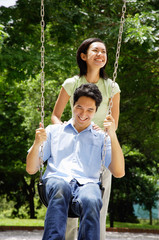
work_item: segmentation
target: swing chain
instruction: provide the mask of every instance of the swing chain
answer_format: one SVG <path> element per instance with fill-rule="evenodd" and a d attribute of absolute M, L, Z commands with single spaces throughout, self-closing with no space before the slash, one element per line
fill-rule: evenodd
<path fill-rule="evenodd" d="M 120 54 L 120 51 L 122 39 L 123 28 L 125 20 L 126 6 L 126 0 L 123 0 L 124 4 L 123 2 L 122 13 L 120 23 L 120 25 L 118 39 L 117 45 L 116 58 L 114 65 L 114 69 L 113 76 L 112 86 L 110 87 L 112 87 L 111 96 L 109 103 L 109 107 L 108 114 L 112 115 L 111 114 L 111 110 L 113 106 L 113 101 L 114 91 L 116 78 L 117 76 L 118 62 Z"/>
<path fill-rule="evenodd" d="M 118 62 L 120 54 L 120 51 L 122 39 L 123 28 L 125 20 L 126 6 L 126 0 L 123 0 L 122 14 L 120 22 L 120 25 L 118 39 L 117 45 L 116 58 L 114 65 L 113 79 L 111 87 L 112 87 L 111 95 L 109 103 L 108 111 L 108 115 L 111 115 L 111 110 L 113 106 L 113 98 L 114 94 L 115 82 L 117 76 Z M 102 176 L 105 169 L 105 164 L 106 148 L 107 144 L 108 134 L 109 133 L 105 132 L 104 144 L 103 148 L 102 157 L 102 165 L 101 169 L 100 178 L 102 181 Z"/>
<path fill-rule="evenodd" d="M 44 44 L 45 39 L 44 38 L 44 28 L 45 24 L 44 19 L 44 5 L 43 0 L 41 0 L 41 94 L 42 92 L 41 101 L 41 121 L 43 125 L 44 123 L 44 90 L 45 92 L 44 85 L 45 76 L 44 67 L 45 65 L 44 58 L 45 49 Z"/>
<path fill-rule="evenodd" d="M 41 122 L 44 128 L 44 114 L 45 116 L 44 109 L 44 99 L 45 101 L 44 94 L 45 90 L 44 86 L 45 76 L 44 68 L 45 64 L 44 57 L 45 52 L 44 41 L 45 41 L 44 32 L 45 23 L 44 18 L 44 0 L 41 0 L 41 23 L 40 21 L 41 29 Z M 40 179 L 42 179 L 43 165 L 43 143 L 41 146 L 40 156 L 39 158 L 40 164 Z"/>

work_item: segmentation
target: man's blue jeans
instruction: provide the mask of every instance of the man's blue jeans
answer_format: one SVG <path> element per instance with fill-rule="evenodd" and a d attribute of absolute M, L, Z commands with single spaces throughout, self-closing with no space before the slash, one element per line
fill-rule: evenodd
<path fill-rule="evenodd" d="M 70 201 L 72 201 L 71 207 L 73 212 L 79 216 L 80 220 L 79 232 L 78 236 L 78 240 L 100 240 L 100 226 L 99 222 L 100 216 L 100 210 L 102 206 L 101 191 L 98 184 L 93 183 L 89 183 L 84 185 L 81 185 L 74 179 L 69 183 L 60 178 L 51 177 L 45 180 L 46 188 L 46 196 L 48 203 L 48 208 L 46 213 L 43 240 L 64 240 L 65 238 L 66 225 L 67 221 L 68 211 Z"/>

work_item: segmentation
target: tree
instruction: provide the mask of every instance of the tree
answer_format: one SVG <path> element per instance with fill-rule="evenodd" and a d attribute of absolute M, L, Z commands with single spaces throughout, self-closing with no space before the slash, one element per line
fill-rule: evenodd
<path fill-rule="evenodd" d="M 137 218 L 134 214 L 133 204 L 139 204 L 144 206 L 145 210 L 148 210 L 150 214 L 150 223 L 152 223 L 152 217 L 151 212 L 153 207 L 155 207 L 158 199 L 157 178 L 157 174 L 150 173 L 154 175 L 145 174 L 145 170 L 143 164 L 145 163 L 146 157 L 142 154 L 136 149 L 132 150 L 130 146 L 123 146 L 124 154 L 126 161 L 126 176 L 121 179 L 117 179 L 113 178 L 113 190 L 111 195 L 110 206 L 109 206 L 111 226 L 113 226 L 113 221 L 128 222 L 137 222 Z"/>
<path fill-rule="evenodd" d="M 122 46 L 122 51 L 120 60 L 121 68 L 118 73 L 119 83 L 120 87 L 124 90 L 121 95 L 121 111 L 119 129 L 119 137 L 121 142 L 133 151 L 134 148 L 138 158 L 125 155 L 126 161 L 126 176 L 121 180 L 122 184 L 120 189 L 116 180 L 114 180 L 114 190 L 112 193 L 117 197 L 119 206 L 116 210 L 116 212 L 120 212 L 121 206 L 123 206 L 123 195 L 126 194 L 126 202 L 129 198 L 131 202 L 131 210 L 133 202 L 142 202 L 147 209 L 148 205 L 150 210 L 154 205 L 156 200 L 156 194 L 155 183 L 152 188 L 152 183 L 148 180 L 158 175 L 158 135 L 159 128 L 158 121 L 158 85 L 158 64 L 157 60 L 158 56 L 157 45 L 157 30 L 158 12 L 154 9 L 155 4 L 145 4 L 141 1 L 136 9 L 137 2 L 133 3 L 131 8 L 129 10 L 129 14 L 126 21 L 124 43 Z M 115 193 L 118 187 L 120 190 L 121 201 Z M 138 148 L 142 157 L 142 158 L 137 155 Z M 123 180 L 128 191 L 123 187 Z M 141 186 L 143 186 L 142 193 L 137 189 L 141 190 Z M 148 179 L 144 178 L 145 173 Z M 126 212 L 125 207 L 122 211 Z M 118 216 L 115 212 L 114 215 Z"/>

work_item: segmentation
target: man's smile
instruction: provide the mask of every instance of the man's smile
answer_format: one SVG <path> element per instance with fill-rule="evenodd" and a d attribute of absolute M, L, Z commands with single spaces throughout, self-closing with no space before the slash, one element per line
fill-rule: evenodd
<path fill-rule="evenodd" d="M 88 119 L 88 117 L 84 118 L 83 118 L 79 116 L 77 117 L 81 120 L 79 121 L 83 121 L 83 122 Z"/>

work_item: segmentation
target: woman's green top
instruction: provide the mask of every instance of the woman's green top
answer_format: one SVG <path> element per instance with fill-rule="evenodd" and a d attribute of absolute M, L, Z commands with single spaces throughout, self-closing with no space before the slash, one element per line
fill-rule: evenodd
<path fill-rule="evenodd" d="M 93 119 L 93 122 L 99 126 L 101 128 L 103 128 L 103 122 L 106 117 L 108 112 L 109 100 L 111 96 L 112 88 L 112 80 L 108 78 L 109 79 L 103 79 L 101 77 L 97 83 L 95 83 L 98 87 L 102 94 L 103 99 Z M 84 76 L 80 77 L 78 76 L 74 76 L 74 77 L 66 79 L 62 85 L 67 93 L 70 97 L 70 103 L 72 111 L 73 109 L 73 96 L 75 89 L 81 85 L 81 84 L 85 84 L 88 83 L 85 77 Z M 119 92 L 120 92 L 120 89 L 117 83 L 115 83 L 114 91 L 113 95 L 114 95 Z"/>

